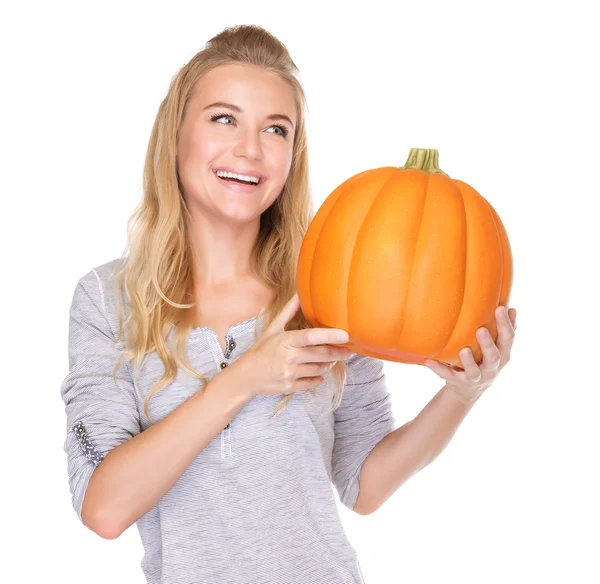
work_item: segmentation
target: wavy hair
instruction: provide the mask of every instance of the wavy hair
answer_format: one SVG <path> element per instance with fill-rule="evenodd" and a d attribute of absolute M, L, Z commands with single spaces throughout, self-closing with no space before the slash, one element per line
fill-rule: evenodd
<path fill-rule="evenodd" d="M 255 323 L 264 314 L 263 333 L 296 291 L 296 271 L 301 244 L 313 216 L 310 193 L 305 115 L 306 101 L 304 92 L 296 75 L 298 70 L 284 44 L 263 28 L 251 24 L 227 28 L 213 38 L 175 74 L 157 112 L 146 153 L 143 175 L 143 196 L 127 223 L 127 244 L 114 279 L 114 292 L 119 321 L 118 342 L 127 328 L 125 352 L 112 373 L 116 383 L 116 371 L 127 361 L 133 361 L 137 370 L 149 352 L 156 351 L 164 365 L 164 374 L 150 389 L 144 401 L 144 412 L 149 419 L 148 403 L 152 396 L 172 382 L 180 368 L 193 377 L 206 383 L 210 380 L 196 371 L 187 359 L 185 349 L 192 327 L 186 311 L 196 305 L 191 302 L 193 288 L 192 266 L 193 259 L 189 237 L 190 213 L 184 198 L 177 167 L 176 150 L 178 134 L 187 103 L 198 80 L 215 67 L 235 63 L 255 65 L 274 73 L 289 84 L 294 94 L 298 125 L 294 137 L 292 162 L 285 185 L 275 201 L 261 214 L 259 233 L 252 250 L 250 270 L 255 277 L 274 288 L 276 292 L 271 302 L 261 312 Z M 341 400 L 348 368 L 342 359 L 324 374 L 326 382 L 330 373 L 336 381 L 332 409 L 337 408 Z M 312 328 L 300 310 L 286 326 L 286 330 Z M 278 416 L 293 397 L 293 393 L 282 396 L 273 417 Z M 167 343 L 167 336 L 173 328 L 172 354 Z M 123 307 L 126 303 L 128 310 L 125 320 Z"/>

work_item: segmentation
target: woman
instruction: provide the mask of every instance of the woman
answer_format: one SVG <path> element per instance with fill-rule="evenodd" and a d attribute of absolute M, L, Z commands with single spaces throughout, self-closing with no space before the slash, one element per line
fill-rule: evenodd
<path fill-rule="evenodd" d="M 380 360 L 349 352 L 346 331 L 310 327 L 299 310 L 295 276 L 300 245 L 311 219 L 303 91 L 294 73 L 298 72 L 284 45 L 259 26 L 238 26 L 216 36 L 176 74 L 157 114 L 144 167 L 144 197 L 132 220 L 127 255 L 92 269 L 78 281 L 70 311 L 69 372 L 60 390 L 66 406 L 68 434 L 65 444 L 73 504 L 81 522 L 104 538 L 114 539 L 135 522 L 144 545 L 143 570 L 148 582 L 353 583 L 363 582 L 357 557 L 343 530 L 331 486 L 333 481 L 343 505 L 365 515 L 380 506 L 407 477 L 379 454 L 369 460 L 370 474 L 359 474 L 378 443 L 390 449 L 408 426 L 396 429 Z M 447 415 L 435 437 L 442 448 L 474 402 L 455 390 L 436 395 Z M 404 464 L 404 474 L 418 471 Z M 413 464 L 426 464 L 421 455 Z"/>

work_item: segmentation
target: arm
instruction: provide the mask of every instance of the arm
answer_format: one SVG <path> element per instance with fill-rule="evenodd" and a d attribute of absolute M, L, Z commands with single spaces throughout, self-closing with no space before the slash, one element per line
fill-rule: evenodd
<path fill-rule="evenodd" d="M 220 372 L 200 391 L 159 422 L 110 451 L 92 474 L 83 504 L 82 519 L 93 531 L 108 539 L 116 538 L 155 506 L 172 487 L 200 452 L 246 404 L 250 396 L 238 390 L 239 383 L 230 381 L 230 368 Z"/>
<path fill-rule="evenodd" d="M 197 393 L 159 422 L 143 431 L 133 381 L 125 366 L 118 369 L 116 385 L 112 373 L 120 354 L 115 345 L 113 332 L 108 321 L 101 287 L 93 270 L 80 280 L 75 290 L 70 310 L 69 331 L 69 372 L 62 383 L 61 390 L 67 418 L 67 435 L 64 447 L 66 453 L 72 503 L 80 520 L 90 529 L 106 539 L 114 539 L 156 505 L 185 471 L 194 458 L 238 412 L 250 398 L 230 372 L 234 367 L 221 371 Z"/>
<path fill-rule="evenodd" d="M 334 412 L 334 441 L 331 461 L 332 481 L 338 491 L 340 502 L 349 509 L 363 515 L 363 511 L 357 498 L 361 488 L 360 482 L 361 468 L 369 454 L 382 440 L 385 436 L 394 431 L 395 423 L 391 405 L 391 397 L 386 387 L 382 361 L 362 354 L 355 354 L 347 360 L 348 374 L 342 399 L 338 407 Z"/>
<path fill-rule="evenodd" d="M 476 401 L 463 401 L 453 392 L 444 386 L 415 418 L 387 435 L 378 443 L 365 460 L 360 475 L 360 489 L 355 508 L 360 514 L 369 514 L 376 510 L 404 483 L 412 476 L 430 464 L 445 448 Z"/>

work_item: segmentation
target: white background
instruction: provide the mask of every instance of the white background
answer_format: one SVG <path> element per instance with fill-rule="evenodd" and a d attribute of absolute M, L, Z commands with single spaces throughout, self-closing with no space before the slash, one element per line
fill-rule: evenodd
<path fill-rule="evenodd" d="M 285 2 L 29 2 L 2 9 L 0 43 L 3 77 L 1 117 L 3 373 L 2 425 L 3 582 L 144 582 L 140 564 L 143 551 L 135 525 L 116 540 L 104 540 L 80 524 L 71 505 L 64 451 L 65 419 L 59 388 L 67 370 L 68 309 L 76 283 L 92 267 L 119 257 L 125 246 L 126 221 L 141 197 L 142 164 L 154 116 L 174 73 L 225 26 L 255 23 L 268 29 L 285 43 L 298 67 L 309 101 L 309 149 L 315 209 L 340 182 L 367 168 L 403 164 L 411 147 L 438 148 L 443 171 L 472 185 L 496 208 L 508 232 L 515 260 L 511 305 L 518 310 L 518 328 L 511 361 L 465 420 L 441 457 L 406 483 L 373 516 L 359 516 L 340 505 L 343 523 L 359 557 L 366 584 L 600 582 L 598 479 L 598 256 L 599 164 L 598 19 L 592 16 L 592 2 L 428 2 L 305 5 Z M 415 417 L 444 383 L 427 368 L 385 362 L 397 426 Z"/>

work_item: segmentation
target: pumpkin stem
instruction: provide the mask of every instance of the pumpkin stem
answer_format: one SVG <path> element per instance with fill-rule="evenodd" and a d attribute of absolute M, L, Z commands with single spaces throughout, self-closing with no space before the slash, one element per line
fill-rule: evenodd
<path fill-rule="evenodd" d="M 406 164 L 400 169 L 415 169 L 424 171 L 430 174 L 441 174 L 449 176 L 438 167 L 438 151 L 434 149 L 411 148 Z"/>

